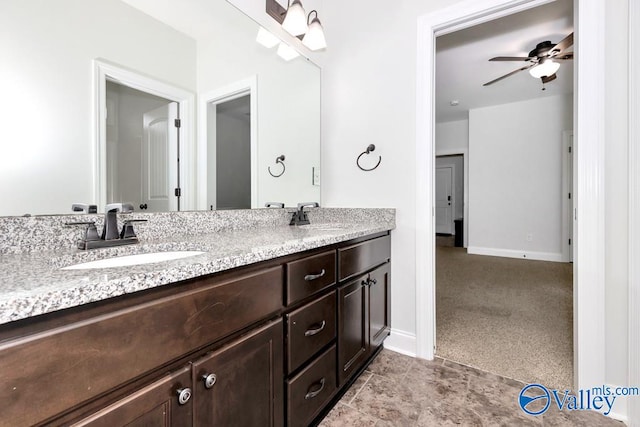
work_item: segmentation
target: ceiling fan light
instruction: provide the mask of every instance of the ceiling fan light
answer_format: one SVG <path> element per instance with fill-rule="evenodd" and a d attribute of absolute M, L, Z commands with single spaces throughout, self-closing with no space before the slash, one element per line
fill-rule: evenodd
<path fill-rule="evenodd" d="M 280 41 L 277 37 L 263 27 L 260 27 L 256 38 L 256 41 L 263 46 L 270 49 L 276 46 Z"/>
<path fill-rule="evenodd" d="M 277 52 L 278 55 L 287 62 L 292 60 L 299 56 L 299 53 L 294 49 L 288 45 L 282 42 L 281 42 L 278 47 Z"/>
<path fill-rule="evenodd" d="M 283 29 L 293 36 L 297 36 L 305 34 L 307 31 L 307 20 L 306 13 L 300 1 L 298 0 L 294 0 L 292 4 L 288 7 L 282 26 Z"/>
<path fill-rule="evenodd" d="M 535 78 L 541 78 L 546 76 L 550 76 L 556 73 L 560 67 L 560 64 L 549 59 L 543 61 L 539 64 L 529 70 L 529 74 Z"/>
<path fill-rule="evenodd" d="M 323 49 L 327 47 L 327 45 L 322 25 L 316 16 L 309 25 L 308 30 L 303 39 L 302 42 L 306 47 L 313 51 Z"/>

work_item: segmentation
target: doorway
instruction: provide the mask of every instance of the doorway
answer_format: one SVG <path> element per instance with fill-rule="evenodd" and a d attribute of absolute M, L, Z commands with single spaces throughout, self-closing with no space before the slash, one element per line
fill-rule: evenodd
<path fill-rule="evenodd" d="M 575 387 L 579 388 L 602 383 L 604 379 L 605 342 L 604 327 L 604 216 L 603 177 L 604 165 L 604 106 L 591 100 L 604 98 L 605 68 L 603 62 L 585 52 L 587 46 L 604 49 L 604 3 L 580 3 L 576 16 L 580 25 L 576 27 L 576 37 L 582 42 L 576 45 L 576 72 L 580 77 L 574 100 L 576 141 L 574 155 L 575 162 L 574 199 L 575 210 L 580 213 L 580 221 L 574 221 L 575 254 L 574 267 L 576 282 L 574 288 L 574 351 Z M 417 171 L 416 176 L 416 259 L 416 355 L 430 360 L 434 357 L 435 333 L 434 239 L 435 235 L 435 218 L 421 215 L 433 209 L 434 187 L 434 173 L 433 154 L 435 150 L 434 135 L 434 76 L 435 36 L 454 31 L 547 3 L 543 0 L 534 0 L 515 2 L 507 0 L 483 0 L 468 4 L 456 4 L 444 10 L 425 15 L 418 19 L 417 92 L 417 117 L 425 118 L 417 121 L 416 140 Z"/>
<path fill-rule="evenodd" d="M 178 171 L 177 150 L 177 131 L 174 124 L 178 118 L 178 107 L 177 103 L 108 80 L 106 87 L 106 102 L 107 118 L 106 122 L 107 160 L 107 196 L 106 203 L 127 202 L 132 204 L 136 210 L 152 212 L 161 212 L 177 210 L 177 199 L 172 190 L 177 180 Z"/>

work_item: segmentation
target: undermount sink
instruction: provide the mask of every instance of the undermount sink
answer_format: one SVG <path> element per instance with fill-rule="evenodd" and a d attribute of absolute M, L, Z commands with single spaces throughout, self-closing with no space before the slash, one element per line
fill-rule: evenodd
<path fill-rule="evenodd" d="M 111 258 L 77 264 L 61 268 L 63 270 L 99 269 L 104 268 L 120 267 L 156 263 L 166 261 L 175 260 L 199 255 L 205 253 L 200 251 L 173 251 L 171 252 L 161 252 L 147 253 L 125 256 Z"/>

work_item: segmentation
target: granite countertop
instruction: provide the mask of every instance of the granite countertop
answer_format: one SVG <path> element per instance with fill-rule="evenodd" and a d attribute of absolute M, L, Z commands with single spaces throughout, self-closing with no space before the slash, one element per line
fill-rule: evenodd
<path fill-rule="evenodd" d="M 3 255 L 0 270 L 2 281 L 0 285 L 0 325 L 9 322 L 172 283 L 349 240 L 394 228 L 391 222 L 366 223 L 316 224 L 294 227 L 282 226 L 223 231 L 201 235 L 147 240 L 136 245 L 86 251 L 79 251 L 74 249 Z M 186 258 L 149 264 L 88 270 L 60 270 L 66 266 L 106 258 L 143 253 L 186 250 L 201 251 L 205 253 Z"/>

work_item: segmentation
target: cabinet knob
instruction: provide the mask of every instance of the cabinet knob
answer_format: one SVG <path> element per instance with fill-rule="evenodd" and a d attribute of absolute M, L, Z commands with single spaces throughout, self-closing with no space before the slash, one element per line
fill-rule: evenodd
<path fill-rule="evenodd" d="M 377 284 L 377 280 L 375 279 L 369 279 L 369 286 L 375 285 Z"/>
<path fill-rule="evenodd" d="M 211 389 L 215 384 L 217 380 L 217 376 L 214 374 L 206 374 L 202 376 L 203 383 L 204 382 L 205 389 Z"/>
<path fill-rule="evenodd" d="M 177 390 L 178 400 L 178 404 L 182 405 L 186 404 L 190 399 L 192 395 L 192 392 L 190 388 L 186 387 Z"/>

